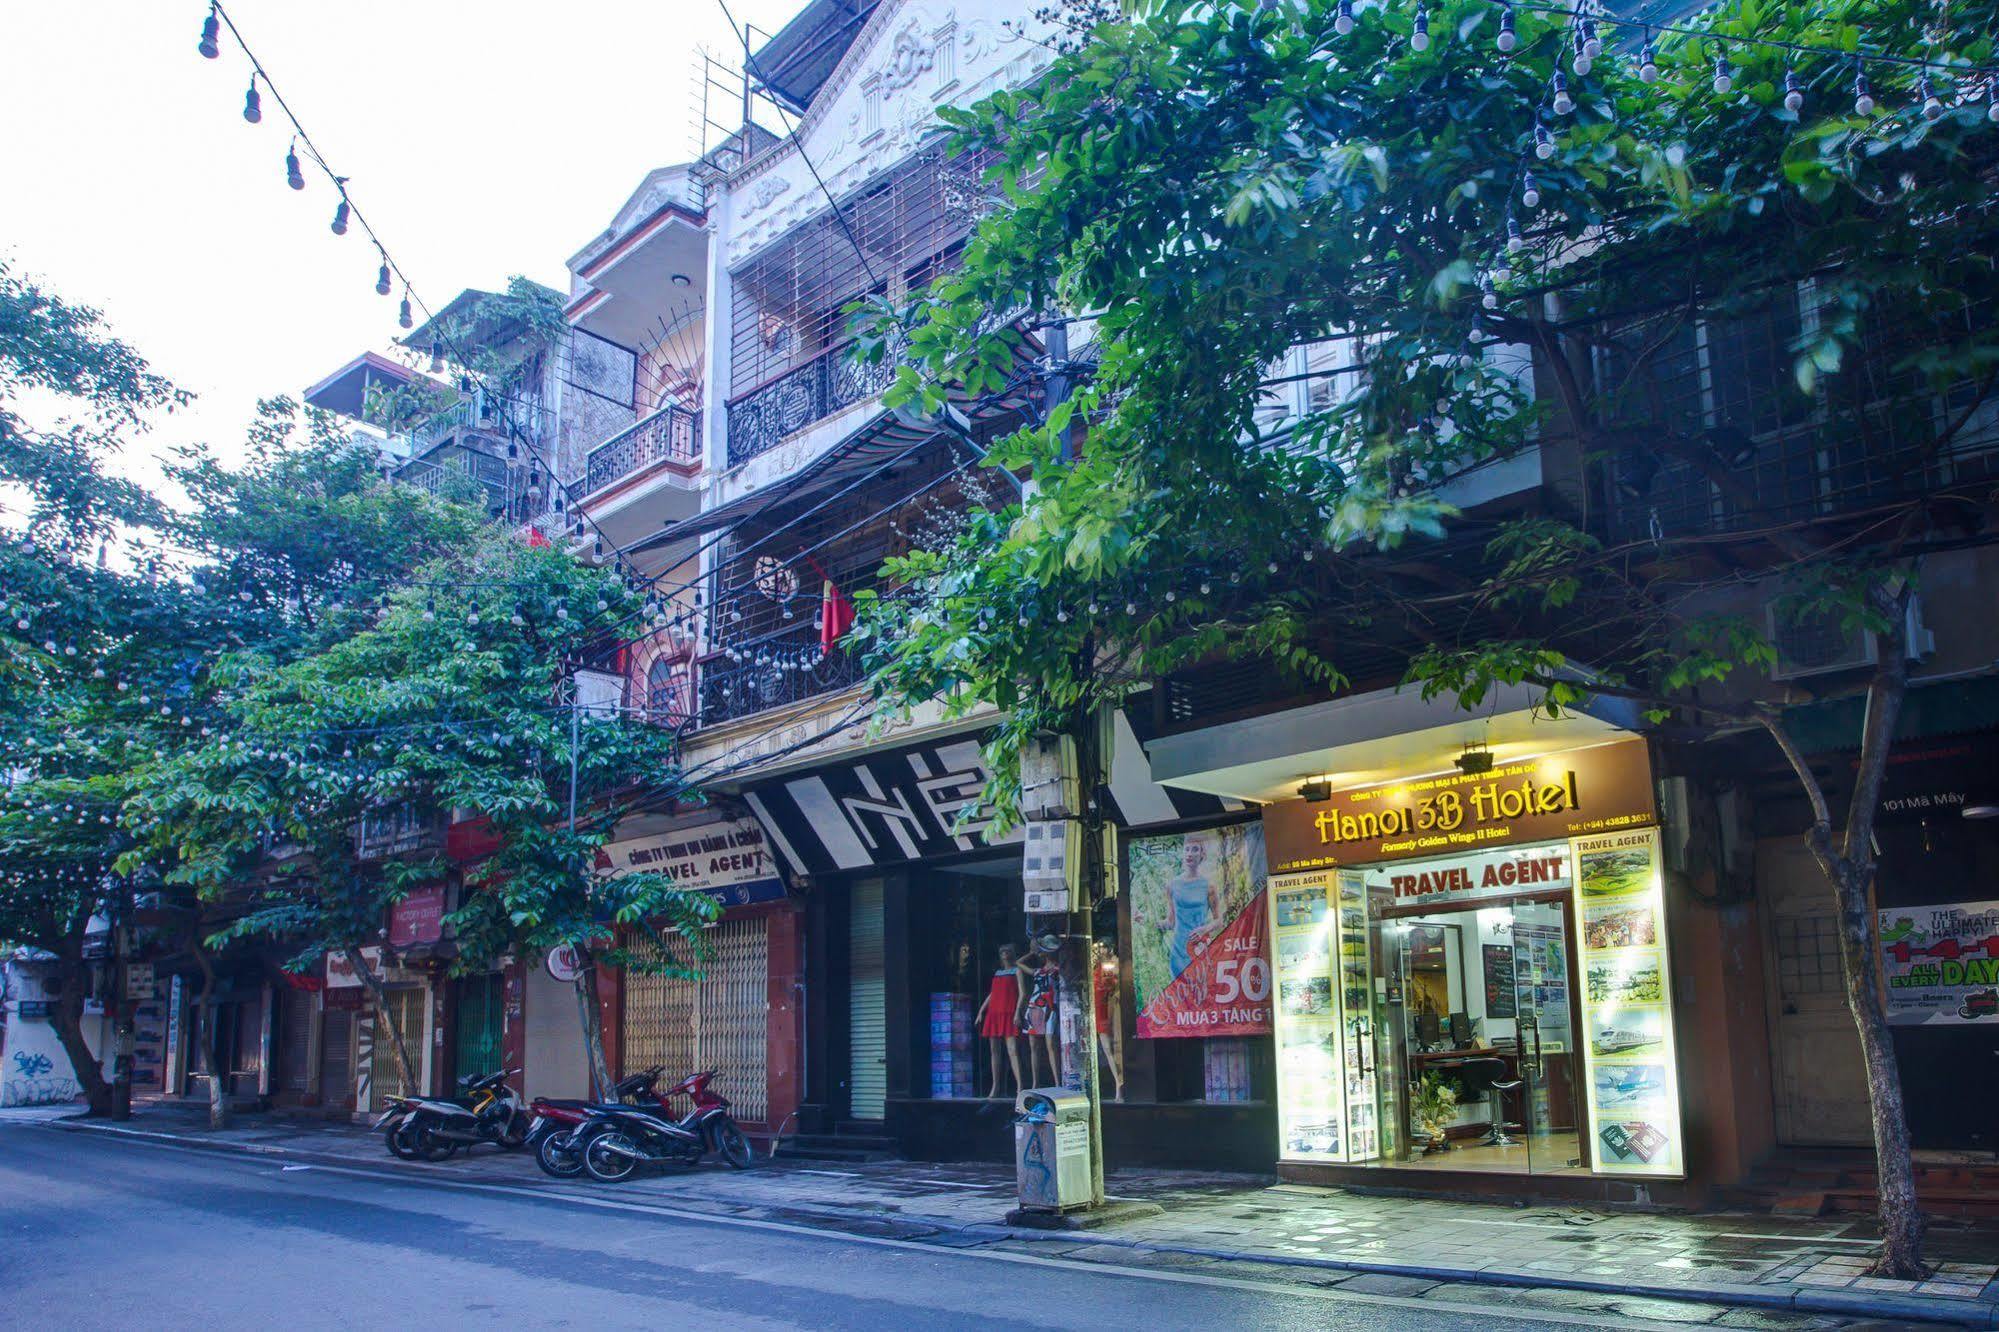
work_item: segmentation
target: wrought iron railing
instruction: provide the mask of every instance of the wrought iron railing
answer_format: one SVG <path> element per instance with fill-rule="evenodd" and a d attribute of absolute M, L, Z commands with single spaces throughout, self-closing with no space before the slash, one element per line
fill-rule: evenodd
<path fill-rule="evenodd" d="M 622 479 L 662 463 L 693 465 L 700 460 L 700 413 L 673 403 L 643 418 L 591 450 L 586 459 L 583 493 L 591 494 Z"/>
<path fill-rule="evenodd" d="M 797 664 L 758 658 L 752 649 L 739 662 L 718 656 L 699 667 L 700 726 L 713 726 L 790 704 L 799 703 L 859 684 L 864 676 L 860 655 L 838 647 L 821 658 L 815 637 L 804 651 L 805 640 L 802 636 L 787 651 L 800 655 Z"/>
<path fill-rule="evenodd" d="M 764 453 L 798 431 L 841 410 L 882 394 L 894 381 L 895 363 L 891 357 L 870 364 L 851 356 L 853 343 L 843 343 L 818 354 L 814 359 L 728 403 L 727 461 L 732 467 Z"/>

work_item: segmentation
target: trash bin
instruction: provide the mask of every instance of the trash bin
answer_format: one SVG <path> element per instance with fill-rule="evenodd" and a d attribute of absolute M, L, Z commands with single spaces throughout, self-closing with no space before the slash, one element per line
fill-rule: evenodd
<path fill-rule="evenodd" d="M 1019 1204 L 1023 1210 L 1053 1212 L 1090 1205 L 1092 1198 L 1090 1155 L 1089 1100 L 1084 1094 L 1063 1087 L 1024 1089 L 1017 1095 L 1015 1121 L 1017 1180 Z"/>

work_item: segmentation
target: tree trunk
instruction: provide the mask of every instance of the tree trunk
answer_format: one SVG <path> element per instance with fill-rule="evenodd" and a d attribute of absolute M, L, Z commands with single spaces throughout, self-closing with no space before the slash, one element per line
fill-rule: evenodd
<path fill-rule="evenodd" d="M 87 1100 L 87 1114 L 93 1117 L 109 1116 L 112 1106 L 112 1086 L 103 1076 L 98 1057 L 92 1053 L 82 1031 L 85 980 L 88 974 L 79 955 L 59 954 L 60 992 L 52 1012 L 51 1024 L 71 1064 L 77 1081 Z"/>
<path fill-rule="evenodd" d="M 578 946 L 576 952 L 583 965 L 574 982 L 585 1045 L 588 1056 L 593 1099 L 608 1098 L 612 1084 L 602 1038 L 601 1009 L 597 987 L 597 964 L 593 955 L 586 947 Z"/>
<path fill-rule="evenodd" d="M 1884 1002 L 1885 985 L 1872 890 L 1877 870 L 1873 831 L 1886 769 L 1908 683 L 1904 622 L 1910 591 L 1907 583 L 1898 589 L 1872 588 L 1867 600 L 1889 627 L 1876 634 L 1879 656 L 1868 689 L 1857 771 L 1843 826 L 1835 843 L 1828 803 L 1814 773 L 1773 716 L 1764 721 L 1804 786 L 1815 816 L 1806 841 L 1835 893 L 1844 988 L 1859 1040 L 1869 1087 L 1871 1125 L 1875 1148 L 1881 1252 L 1871 1270 L 1873 1275 L 1908 1280 L 1929 1274 L 1920 1254 L 1926 1223 L 1918 1203 L 1906 1107 Z"/>
<path fill-rule="evenodd" d="M 392 1007 L 387 1003 L 385 987 L 369 965 L 359 948 L 350 946 L 344 950 L 344 956 L 368 989 L 387 1029 L 406 1093 L 412 1095 L 421 1095 L 425 1089 L 418 1086 L 413 1063 L 401 1026 Z"/>
<path fill-rule="evenodd" d="M 189 945 L 203 978 L 201 988 L 195 1000 L 195 1012 L 201 1015 L 201 1052 L 208 1074 L 209 1124 L 214 1131 L 228 1128 L 230 1111 L 217 1036 L 215 999 L 216 977 L 212 962 L 202 947 L 197 930 Z"/>

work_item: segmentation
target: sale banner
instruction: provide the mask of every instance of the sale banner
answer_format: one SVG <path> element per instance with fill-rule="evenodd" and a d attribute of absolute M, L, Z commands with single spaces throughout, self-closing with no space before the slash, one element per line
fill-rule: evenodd
<path fill-rule="evenodd" d="M 1133 929 L 1132 951 L 1138 1038 L 1159 1038 L 1257 1034 L 1271 1031 L 1271 972 L 1266 943 L 1265 868 L 1262 828 L 1255 823 L 1133 840 L 1127 846 Z"/>

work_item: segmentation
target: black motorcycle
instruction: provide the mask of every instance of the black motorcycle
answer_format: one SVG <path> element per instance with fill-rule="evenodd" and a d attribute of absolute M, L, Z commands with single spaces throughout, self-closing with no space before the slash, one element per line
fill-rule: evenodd
<path fill-rule="evenodd" d="M 662 1104 L 675 1095 L 687 1095 L 694 1104 L 686 1116 L 676 1119 L 667 1107 L 599 1106 L 588 1122 L 573 1131 L 572 1139 L 590 1176 L 604 1182 L 619 1182 L 631 1177 L 641 1165 L 695 1165 L 712 1152 L 734 1169 L 745 1169 L 753 1162 L 749 1141 L 730 1114 L 728 1101 L 707 1088 L 716 1074 L 713 1070 L 692 1076 L 659 1095 Z"/>
<path fill-rule="evenodd" d="M 384 1133 L 389 1152 L 401 1158 L 434 1161 L 446 1159 L 460 1149 L 481 1143 L 492 1143 L 506 1150 L 518 1150 L 526 1143 L 530 1120 L 520 1099 L 507 1080 L 516 1070 L 501 1070 L 485 1076 L 468 1075 L 459 1079 L 462 1096 L 454 1099 L 423 1097 L 392 1097 L 390 1108 L 373 1126 Z"/>
<path fill-rule="evenodd" d="M 529 1107 L 531 1118 L 527 1147 L 544 1173 L 556 1178 L 572 1178 L 583 1173 L 586 1167 L 576 1144 L 576 1131 L 588 1124 L 599 1111 L 629 1104 L 664 1107 L 655 1087 L 662 1070 L 658 1066 L 618 1082 L 611 1089 L 610 1102 L 537 1097 Z"/>

